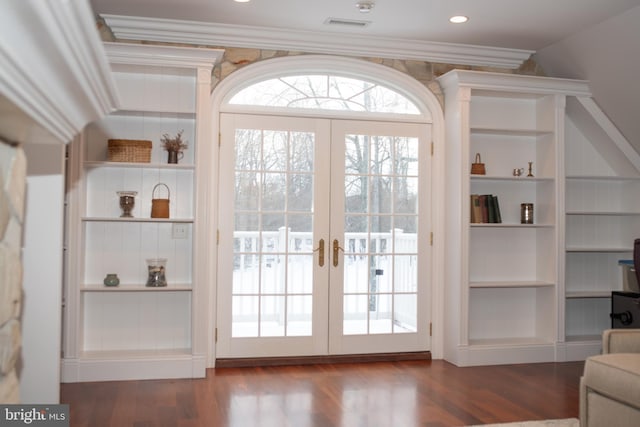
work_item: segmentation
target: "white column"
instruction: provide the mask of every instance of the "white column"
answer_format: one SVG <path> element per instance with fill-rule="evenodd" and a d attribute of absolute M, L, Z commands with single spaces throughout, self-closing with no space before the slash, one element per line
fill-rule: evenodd
<path fill-rule="evenodd" d="M 23 253 L 24 278 L 23 283 L 23 343 L 20 375 L 19 373 L 21 403 L 46 404 L 59 404 L 60 377 L 61 327 L 61 314 L 63 246 L 64 192 L 64 146 L 60 144 L 42 144 L 28 143 L 24 147 L 27 158 L 27 191 L 24 230 Z"/>

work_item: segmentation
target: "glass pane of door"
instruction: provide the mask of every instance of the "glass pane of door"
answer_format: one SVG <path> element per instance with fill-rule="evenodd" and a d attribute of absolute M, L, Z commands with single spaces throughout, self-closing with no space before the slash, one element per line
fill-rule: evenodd
<path fill-rule="evenodd" d="M 409 351 L 416 348 L 416 343 L 424 343 L 427 338 L 425 327 L 419 327 L 419 304 L 425 305 L 428 268 L 418 262 L 419 244 L 427 232 L 420 217 L 421 198 L 428 199 L 428 180 L 420 179 L 420 168 L 428 165 L 427 151 L 428 143 L 423 126 L 342 121 L 333 126 L 334 157 L 332 161 L 332 194 L 342 194 L 341 199 L 332 196 L 331 233 L 340 243 L 338 266 L 331 273 L 332 294 L 340 295 L 341 301 L 332 297 L 331 306 L 335 313 L 330 318 L 341 318 L 341 325 L 331 325 L 332 352 L 361 352 L 365 347 L 374 351 Z M 341 146 L 341 155 L 336 154 L 337 146 Z M 426 257 L 426 253 L 421 251 L 421 257 Z M 422 251 L 429 250 L 422 244 Z"/>
<path fill-rule="evenodd" d="M 321 227 L 327 228 L 326 212 L 317 212 L 316 205 L 328 209 L 327 191 L 317 189 L 318 179 L 316 172 L 328 154 L 317 157 L 319 128 L 329 128 L 322 120 L 304 119 L 297 120 L 235 115 L 224 122 L 229 141 L 223 140 L 223 147 L 226 152 L 225 161 L 234 158 L 221 167 L 221 181 L 229 185 L 223 193 L 227 194 L 228 209 L 222 208 L 233 220 L 228 223 L 228 229 L 221 231 L 221 240 L 227 242 L 232 238 L 232 254 L 228 255 L 230 264 L 221 266 L 227 272 L 228 288 L 219 293 L 231 306 L 223 310 L 225 331 L 220 331 L 231 356 L 235 348 L 252 349 L 250 356 L 290 355 L 302 348 L 305 353 L 315 351 L 318 338 L 325 335 L 324 353 L 326 350 L 326 326 L 317 320 L 318 316 L 326 317 L 326 313 L 318 312 L 319 308 L 326 307 L 326 296 L 318 298 L 314 293 L 326 291 L 326 286 L 318 288 L 316 281 L 323 274 L 317 249 Z M 262 337 L 268 344 L 263 346 Z"/>
<path fill-rule="evenodd" d="M 314 138 L 312 132 L 298 132 L 285 130 L 235 129 L 235 198 L 233 300 L 232 337 L 263 336 L 310 336 L 312 332 L 312 308 L 311 304 L 313 256 L 313 214 L 312 210 Z"/>
<path fill-rule="evenodd" d="M 344 307 L 343 330 L 345 334 L 416 332 L 417 261 L 418 138 L 371 135 L 347 134 L 345 140 L 345 208 Z"/>

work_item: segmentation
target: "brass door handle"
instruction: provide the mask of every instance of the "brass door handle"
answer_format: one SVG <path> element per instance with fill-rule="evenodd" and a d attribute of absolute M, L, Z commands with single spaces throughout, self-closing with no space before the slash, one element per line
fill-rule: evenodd
<path fill-rule="evenodd" d="M 324 243 L 324 239 L 320 239 L 318 248 L 314 249 L 314 252 L 318 251 L 319 252 L 318 259 L 318 265 L 321 267 L 325 266 L 324 265 L 325 258 Z"/>
<path fill-rule="evenodd" d="M 345 251 L 344 250 L 343 248 L 339 246 L 339 241 L 336 239 L 334 239 L 333 244 L 333 267 L 337 267 L 339 263 L 339 258 L 338 260 L 339 254 L 339 250 Z"/>

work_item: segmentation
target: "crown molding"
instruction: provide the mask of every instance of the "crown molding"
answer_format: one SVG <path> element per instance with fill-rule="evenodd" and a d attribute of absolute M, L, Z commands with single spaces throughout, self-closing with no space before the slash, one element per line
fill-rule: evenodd
<path fill-rule="evenodd" d="M 130 64 L 156 67 L 166 66 L 178 68 L 203 68 L 211 71 L 214 65 L 220 61 L 224 53 L 224 49 L 208 49 L 188 47 L 180 47 L 157 45 L 148 45 L 105 42 L 104 46 L 108 59 L 111 64 Z"/>
<path fill-rule="evenodd" d="M 0 58 L 3 64 L 0 68 L 0 108 L 3 112 L 0 128 L 0 135 L 11 142 L 27 142 L 36 138 L 38 142 L 69 142 L 86 124 L 99 118 L 114 110 L 118 102 L 115 87 L 103 47 L 95 25 L 95 19 L 87 1 L 31 0 L 5 3 L 0 19 Z"/>
<path fill-rule="evenodd" d="M 581 80 L 510 74 L 485 72 L 466 70 L 453 70 L 437 78 L 437 79 L 444 88 L 457 87 L 469 87 L 476 89 L 496 90 L 512 92 L 524 92 L 544 95 L 551 94 L 563 94 L 569 96 L 591 96 L 588 81 Z"/>
<path fill-rule="evenodd" d="M 535 52 L 534 51 L 447 43 L 430 42 L 415 40 L 364 36 L 353 34 L 328 33 L 260 27 L 138 17 L 105 14 L 101 15 L 117 39 L 140 40 L 201 45 L 300 51 L 315 53 L 425 61 L 452 64 L 493 67 L 516 69 Z"/>

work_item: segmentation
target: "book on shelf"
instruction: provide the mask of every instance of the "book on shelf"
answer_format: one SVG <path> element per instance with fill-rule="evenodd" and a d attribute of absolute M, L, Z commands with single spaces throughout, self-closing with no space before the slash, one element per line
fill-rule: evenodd
<path fill-rule="evenodd" d="M 482 214 L 481 219 L 481 223 L 489 223 L 489 202 L 490 196 L 488 195 L 479 195 L 480 205 Z"/>
<path fill-rule="evenodd" d="M 495 223 L 502 223 L 501 214 L 498 200 L 498 196 L 492 196 L 494 209 L 495 211 Z"/>
<path fill-rule="evenodd" d="M 491 194 L 478 195 L 473 193 L 470 197 L 470 206 L 471 210 L 470 215 L 470 223 L 502 223 L 499 205 L 498 197 Z"/>
<path fill-rule="evenodd" d="M 487 205 L 488 219 L 487 223 L 496 223 L 496 209 L 495 202 L 492 195 L 486 195 Z"/>
<path fill-rule="evenodd" d="M 470 223 L 482 223 L 482 211 L 481 209 L 479 195 L 472 193 L 470 203 Z"/>

